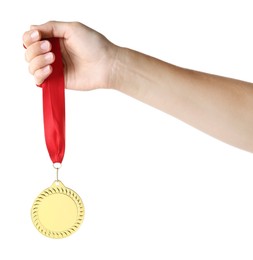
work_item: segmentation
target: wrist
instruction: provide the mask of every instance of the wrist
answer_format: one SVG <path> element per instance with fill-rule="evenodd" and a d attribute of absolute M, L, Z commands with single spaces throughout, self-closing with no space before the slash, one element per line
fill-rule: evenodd
<path fill-rule="evenodd" d="M 117 46 L 116 49 L 113 60 L 109 77 L 108 85 L 108 89 L 109 88 L 116 90 L 121 91 L 121 89 L 124 84 L 124 79 L 126 75 L 126 68 L 125 70 L 126 65 L 125 65 L 128 53 L 129 50 L 125 48 Z"/>

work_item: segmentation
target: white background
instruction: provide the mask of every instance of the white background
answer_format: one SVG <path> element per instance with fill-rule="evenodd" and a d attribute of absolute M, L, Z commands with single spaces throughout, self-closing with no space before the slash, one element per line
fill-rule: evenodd
<path fill-rule="evenodd" d="M 75 190 L 83 199 L 86 209 L 85 219 L 80 229 L 69 238 L 54 240 L 41 235 L 34 227 L 30 218 L 30 209 L 35 198 L 42 190 L 50 186 L 56 177 L 46 149 L 43 130 L 41 90 L 35 86 L 32 76 L 28 72 L 28 66 L 24 59 L 24 50 L 22 46 L 22 34 L 33 24 L 40 24 L 49 20 L 80 21 L 102 33 L 116 44 L 135 49 L 179 66 L 253 82 L 253 41 L 252 32 L 253 18 L 251 1 L 194 0 L 140 1 L 135 0 L 49 1 L 8 0 L 0 3 L 1 52 L 0 127 L 0 259 L 84 259 L 88 260 L 99 259 L 174 259 L 217 259 L 253 259 L 253 155 L 219 141 L 166 114 L 113 90 L 99 90 L 87 92 L 66 91 L 67 135 L 66 152 L 60 178 L 66 186 Z"/>

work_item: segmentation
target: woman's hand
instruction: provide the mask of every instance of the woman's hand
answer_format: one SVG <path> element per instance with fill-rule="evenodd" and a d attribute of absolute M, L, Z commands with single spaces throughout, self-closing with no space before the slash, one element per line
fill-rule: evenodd
<path fill-rule="evenodd" d="M 51 64 L 54 62 L 54 55 L 51 51 L 51 46 L 47 38 L 56 37 L 61 38 L 60 43 L 64 67 L 65 83 L 65 88 L 76 90 L 88 90 L 100 88 L 111 88 L 114 76 L 113 74 L 115 61 L 119 47 L 113 44 L 102 35 L 88 27 L 78 22 L 63 22 L 51 21 L 41 25 L 31 26 L 30 30 L 24 33 L 23 38 L 24 45 L 27 49 L 25 53 L 26 60 L 29 64 L 29 71 L 34 76 L 36 85 L 40 85 L 51 74 L 52 70 Z"/>

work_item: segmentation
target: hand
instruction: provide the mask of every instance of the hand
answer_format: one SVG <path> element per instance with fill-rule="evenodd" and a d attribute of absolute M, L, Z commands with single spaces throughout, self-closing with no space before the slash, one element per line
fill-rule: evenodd
<path fill-rule="evenodd" d="M 65 87 L 69 89 L 88 90 L 99 88 L 113 88 L 169 114 L 212 136 L 232 145 L 248 151 L 253 152 L 253 84 L 233 79 L 182 68 L 136 51 L 126 48 L 118 47 L 107 40 L 104 36 L 80 23 L 49 22 L 38 26 L 32 26 L 30 30 L 23 35 L 24 44 L 27 48 L 26 53 L 26 59 L 29 63 L 29 70 L 34 75 L 36 84 L 40 84 L 49 76 L 52 71 L 51 65 L 55 59 L 51 51 L 51 47 L 47 38 L 54 37 L 60 37 L 61 48 L 65 72 Z"/>
<path fill-rule="evenodd" d="M 114 65 L 119 47 L 113 44 L 109 41 L 101 34 L 82 24 L 77 22 L 63 22 L 51 21 L 41 25 L 31 26 L 30 30 L 24 33 L 23 38 L 23 42 L 26 47 L 25 57 L 27 62 L 29 62 L 29 71 L 34 76 L 36 85 L 40 85 L 51 74 L 52 70 L 51 64 L 54 62 L 54 55 L 51 51 L 51 46 L 47 38 L 53 37 L 57 37 L 61 38 L 60 43 L 64 67 L 65 83 L 65 88 L 76 90 L 89 90 L 99 88 L 108 88 L 112 87 Z"/>

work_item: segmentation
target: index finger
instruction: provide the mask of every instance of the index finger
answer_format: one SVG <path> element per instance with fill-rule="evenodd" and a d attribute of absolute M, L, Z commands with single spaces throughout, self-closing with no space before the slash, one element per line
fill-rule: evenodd
<path fill-rule="evenodd" d="M 24 47 L 28 47 L 33 43 L 41 39 L 41 35 L 39 31 L 37 30 L 30 30 L 26 32 L 23 35 L 23 41 Z"/>

